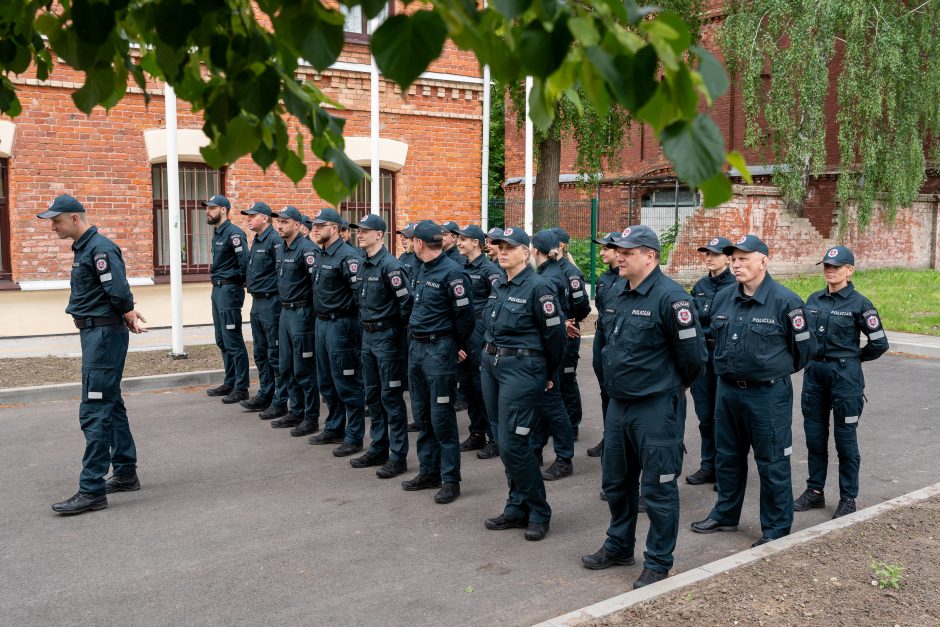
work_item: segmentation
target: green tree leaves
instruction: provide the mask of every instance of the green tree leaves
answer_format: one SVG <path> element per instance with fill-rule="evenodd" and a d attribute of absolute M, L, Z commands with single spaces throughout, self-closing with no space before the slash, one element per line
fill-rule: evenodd
<path fill-rule="evenodd" d="M 372 51 L 377 65 L 383 74 L 401 86 L 403 91 L 424 71 L 433 60 L 440 56 L 447 34 L 447 27 L 439 15 L 432 11 L 419 11 L 411 15 L 395 15 L 387 19 L 375 32 L 372 39 Z"/>

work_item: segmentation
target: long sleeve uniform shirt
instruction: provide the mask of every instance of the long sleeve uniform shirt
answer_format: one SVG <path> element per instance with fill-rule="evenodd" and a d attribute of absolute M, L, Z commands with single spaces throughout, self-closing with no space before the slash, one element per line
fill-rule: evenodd
<path fill-rule="evenodd" d="M 278 292 L 277 283 L 277 254 L 284 241 L 270 224 L 265 230 L 254 238 L 249 251 L 246 280 L 248 291 L 253 294 L 272 294 Z"/>
<path fill-rule="evenodd" d="M 318 314 L 335 314 L 349 316 L 357 313 L 356 297 L 357 275 L 360 262 L 360 253 L 340 237 L 323 250 L 319 257 L 313 277 L 314 295 L 314 308 Z"/>
<path fill-rule="evenodd" d="M 210 270 L 211 280 L 235 280 L 244 285 L 246 277 L 248 261 L 248 242 L 244 231 L 235 225 L 228 219 L 222 224 L 214 229 L 212 241 L 212 259 Z"/>
<path fill-rule="evenodd" d="M 888 350 L 889 344 L 879 314 L 871 301 L 856 290 L 850 281 L 847 286 L 832 294 L 826 289 L 813 293 L 807 300 L 806 307 L 809 322 L 817 341 L 816 357 L 858 359 L 864 362 L 876 359 Z M 868 341 L 864 348 L 860 347 L 860 334 L 864 334 Z"/>
<path fill-rule="evenodd" d="M 707 340 L 712 339 L 710 328 L 712 305 L 715 295 L 721 290 L 736 284 L 736 279 L 730 268 L 726 270 L 717 276 L 706 275 L 697 281 L 691 290 L 692 296 L 703 332 Z"/>
<path fill-rule="evenodd" d="M 455 335 L 459 348 L 466 349 L 466 344 L 474 329 L 475 321 L 472 292 L 468 275 L 461 266 L 443 253 L 434 259 L 422 264 L 416 278 L 415 285 L 414 304 L 410 319 L 411 333 L 419 335 L 440 334 L 448 333 Z"/>
<path fill-rule="evenodd" d="M 78 318 L 105 317 L 124 314 L 133 310 L 134 301 L 126 275 L 125 266 L 119 247 L 108 238 L 99 233 L 96 226 L 91 226 L 72 245 L 74 256 L 70 280 L 71 291 L 66 313 Z"/>
<path fill-rule="evenodd" d="M 309 302 L 312 306 L 312 295 L 313 287 L 311 279 L 316 268 L 319 248 L 307 238 L 302 237 L 298 234 L 290 245 L 285 240 L 277 252 L 277 290 L 281 301 L 286 303 Z"/>
<path fill-rule="evenodd" d="M 357 273 L 358 297 L 360 317 L 365 322 L 375 322 L 389 320 L 397 320 L 401 326 L 407 325 L 413 305 L 413 300 L 406 275 L 399 261 L 383 247 L 374 255 L 364 260 Z"/>
<path fill-rule="evenodd" d="M 568 303 L 566 309 L 569 318 L 573 318 L 576 322 L 580 322 L 589 315 L 591 311 L 590 298 L 587 290 L 586 281 L 584 276 L 575 264 L 571 263 L 567 258 L 563 257 L 557 260 L 568 282 Z"/>

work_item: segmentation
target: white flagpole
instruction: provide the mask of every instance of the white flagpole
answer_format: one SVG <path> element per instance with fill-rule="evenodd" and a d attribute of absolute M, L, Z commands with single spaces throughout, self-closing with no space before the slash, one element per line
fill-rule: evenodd
<path fill-rule="evenodd" d="M 182 306 L 181 245 L 178 148 L 177 137 L 177 101 L 173 87 L 166 83 L 165 88 L 167 166 L 167 192 L 169 231 L 170 300 L 171 310 L 171 336 L 172 346 L 171 357 L 184 359 L 187 355 L 184 350 L 182 335 Z"/>
<path fill-rule="evenodd" d="M 524 228 L 531 236 L 533 227 L 533 162 L 534 158 L 533 153 L 533 126 L 530 114 L 530 106 L 529 101 L 531 94 L 533 83 L 533 79 L 530 75 L 525 78 L 526 95 L 525 100 L 526 104 L 525 129 L 525 177 L 524 200 Z"/>
<path fill-rule="evenodd" d="M 373 55 L 371 61 L 370 84 L 370 114 L 371 154 L 370 165 L 371 187 L 371 207 L 369 211 L 373 214 L 380 215 L 380 174 L 379 151 L 380 122 L 379 115 L 379 72 Z M 370 33 L 374 32 L 378 26 L 378 20 L 372 19 L 369 23 L 369 29 Z M 394 233 L 395 225 L 389 224 L 389 228 Z"/>

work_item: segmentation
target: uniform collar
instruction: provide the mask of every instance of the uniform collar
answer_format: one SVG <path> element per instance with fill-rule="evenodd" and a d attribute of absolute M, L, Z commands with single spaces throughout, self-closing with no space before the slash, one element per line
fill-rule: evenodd
<path fill-rule="evenodd" d="M 214 227 L 214 233 L 219 234 L 225 231 L 228 227 L 228 226 L 232 224 L 230 219 L 227 219 L 219 226 Z"/>
<path fill-rule="evenodd" d="M 264 241 L 269 238 L 271 233 L 275 231 L 272 225 L 268 225 L 265 230 L 261 233 L 257 235 L 256 240 L 259 241 Z"/>
<path fill-rule="evenodd" d="M 738 284 L 736 288 L 736 297 L 740 300 L 745 300 L 749 299 L 754 300 L 760 304 L 764 304 L 766 301 L 771 289 L 771 285 L 775 282 L 769 272 L 768 272 L 753 296 L 748 297 L 743 291 L 743 284 Z"/>
<path fill-rule="evenodd" d="M 508 279 L 506 274 L 502 274 L 501 280 L 505 283 L 510 283 L 516 285 L 522 285 L 529 276 L 532 271 L 532 267 L 526 264 L 522 271 L 515 276 L 511 279 Z"/>
<path fill-rule="evenodd" d="M 345 243 L 342 237 L 338 237 L 330 246 L 324 249 L 324 253 L 331 255 L 341 246 Z"/>
<path fill-rule="evenodd" d="M 299 246 L 299 242 L 307 238 L 303 237 L 301 233 L 298 232 L 296 236 L 293 241 L 292 245 L 289 245 L 287 239 L 284 239 L 284 250 L 294 250 Z"/>
<path fill-rule="evenodd" d="M 649 291 L 653 285 L 659 278 L 662 274 L 660 267 L 656 266 L 648 276 L 638 285 L 634 288 L 630 288 L 630 291 L 637 292 L 640 294 L 645 296 Z"/>
<path fill-rule="evenodd" d="M 434 267 L 438 264 L 442 262 L 442 259 L 449 258 L 446 252 L 442 251 L 440 255 L 430 261 L 422 262 L 425 267 L 430 269 Z"/>
<path fill-rule="evenodd" d="M 88 228 L 79 239 L 72 243 L 72 247 L 73 251 L 77 251 L 84 247 L 97 232 L 97 227 L 93 225 Z"/>
<path fill-rule="evenodd" d="M 714 284 L 719 286 L 725 284 L 729 284 L 735 280 L 735 278 L 729 266 L 725 271 L 714 277 L 709 274 L 708 277 L 712 282 Z"/>
<path fill-rule="evenodd" d="M 852 294 L 855 290 L 854 285 L 850 280 L 847 285 L 847 286 L 836 292 L 830 293 L 826 287 L 824 293 L 833 298 L 838 296 L 844 299 L 848 299 Z"/>
<path fill-rule="evenodd" d="M 482 253 L 476 257 L 473 261 L 466 261 L 466 267 L 471 268 L 479 268 L 484 262 L 485 253 Z"/>
<path fill-rule="evenodd" d="M 366 257 L 365 262 L 369 265 L 374 266 L 379 264 L 388 254 L 387 248 L 383 245 L 372 257 Z"/>
<path fill-rule="evenodd" d="M 558 264 L 558 261 L 550 258 L 544 262 L 537 267 L 539 274 L 542 274 L 545 268 L 547 268 L 550 264 L 554 263 Z"/>

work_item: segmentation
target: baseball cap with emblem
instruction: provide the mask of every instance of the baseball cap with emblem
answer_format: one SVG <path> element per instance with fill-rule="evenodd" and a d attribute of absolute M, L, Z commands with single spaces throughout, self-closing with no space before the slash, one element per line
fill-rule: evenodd
<path fill-rule="evenodd" d="M 422 220 L 415 225 L 413 231 L 413 237 L 426 242 L 440 242 L 443 240 L 442 233 L 442 227 L 431 220 Z"/>
<path fill-rule="evenodd" d="M 452 221 L 445 221 L 441 226 L 443 232 L 449 232 L 455 235 L 459 233 L 460 227 L 456 222 Z"/>
<path fill-rule="evenodd" d="M 288 219 L 292 219 L 303 225 L 303 219 L 304 217 L 296 207 L 291 206 L 287 206 L 279 212 L 272 213 L 272 216 L 276 218 Z"/>
<path fill-rule="evenodd" d="M 373 214 L 366 214 L 359 222 L 350 225 L 351 228 L 359 228 L 384 232 L 387 231 L 387 225 L 383 219 L 379 215 Z"/>
<path fill-rule="evenodd" d="M 735 249 L 744 252 L 758 252 L 769 256 L 769 250 L 766 244 L 757 236 L 753 234 L 747 234 L 739 238 L 735 243 L 725 247 L 723 250 L 724 254 L 731 255 Z"/>
<path fill-rule="evenodd" d="M 408 223 L 400 230 L 395 232 L 407 238 L 411 238 L 414 236 L 414 232 L 415 224 L 413 223 Z"/>
<path fill-rule="evenodd" d="M 70 195 L 66 195 L 57 196 L 44 212 L 37 214 L 37 218 L 48 219 L 53 218 L 62 213 L 84 213 L 85 209 L 79 201 Z"/>
<path fill-rule="evenodd" d="M 202 201 L 200 204 L 204 207 L 214 206 L 218 207 L 222 207 L 227 209 L 231 209 L 231 205 L 229 201 L 225 196 L 217 194 L 210 197 L 208 201 Z"/>
<path fill-rule="evenodd" d="M 485 235 L 479 225 L 470 224 L 466 228 L 455 231 L 457 234 L 466 238 L 475 239 L 480 242 L 481 246 L 485 243 Z"/>
<path fill-rule="evenodd" d="M 649 227 L 645 225 L 634 225 L 626 228 L 622 231 L 620 237 L 610 242 L 610 245 L 624 249 L 631 249 L 633 248 L 646 247 L 660 252 L 660 241 L 657 234 Z"/>
<path fill-rule="evenodd" d="M 308 231 L 312 231 L 313 227 L 313 220 L 309 217 L 303 214 L 301 222 Z"/>
<path fill-rule="evenodd" d="M 558 248 L 559 244 L 559 240 L 558 236 L 553 229 L 543 229 L 534 235 L 531 240 L 531 245 L 537 250 L 545 254 L 549 253 L 552 250 Z"/>
<path fill-rule="evenodd" d="M 550 229 L 557 237 L 560 243 L 568 244 L 570 241 L 570 236 L 568 232 L 560 226 L 557 226 Z"/>
<path fill-rule="evenodd" d="M 503 232 L 503 229 L 498 227 L 493 227 L 486 233 L 486 237 L 490 239 L 501 236 Z"/>
<path fill-rule="evenodd" d="M 254 202 L 248 210 L 244 210 L 240 212 L 243 215 L 252 215 L 261 214 L 270 217 L 274 214 L 273 213 L 269 205 L 263 202 Z"/>
<path fill-rule="evenodd" d="M 593 238 L 593 242 L 601 246 L 607 246 L 612 245 L 613 242 L 621 236 L 620 231 L 616 232 L 610 232 L 606 235 L 597 238 Z"/>
<path fill-rule="evenodd" d="M 855 260 L 854 255 L 850 249 L 844 246 L 834 246 L 828 250 L 822 261 L 818 262 L 816 265 L 822 264 L 836 266 L 855 265 Z"/>
<path fill-rule="evenodd" d="M 492 243 L 505 242 L 513 247 L 520 246 L 529 246 L 531 242 L 529 236 L 522 228 L 516 227 L 508 227 L 502 230 L 500 235 L 491 236 Z"/>
<path fill-rule="evenodd" d="M 320 210 L 313 220 L 313 224 L 323 224 L 331 222 L 341 226 L 344 221 L 337 211 L 331 208 L 325 208 Z"/>
<path fill-rule="evenodd" d="M 698 248 L 697 252 L 710 252 L 720 254 L 725 254 L 725 249 L 733 245 L 728 238 L 722 237 L 716 237 L 709 240 L 707 244 Z"/>

